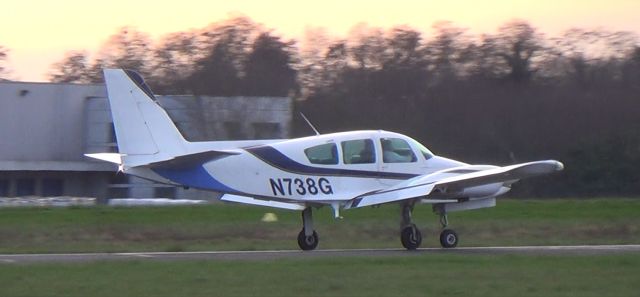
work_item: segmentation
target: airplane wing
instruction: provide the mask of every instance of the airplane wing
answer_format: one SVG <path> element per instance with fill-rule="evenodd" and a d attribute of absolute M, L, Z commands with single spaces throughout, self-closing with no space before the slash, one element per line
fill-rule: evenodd
<path fill-rule="evenodd" d="M 220 200 L 229 202 L 233 202 L 247 204 L 255 205 L 264 206 L 283 209 L 294 210 L 303 210 L 307 207 L 302 204 L 276 201 L 256 199 L 252 197 L 230 194 L 224 194 L 220 199 Z"/>
<path fill-rule="evenodd" d="M 434 178 L 438 172 L 432 174 L 419 176 L 405 181 L 386 189 L 381 190 L 359 196 L 351 200 L 345 205 L 345 209 L 361 207 L 418 198 L 426 199 L 433 203 L 440 202 L 457 202 L 456 195 L 470 188 L 494 184 L 502 184 L 509 185 L 521 179 L 562 170 L 564 166 L 560 162 L 553 160 L 546 160 L 512 165 L 503 167 L 499 167 L 468 173 L 464 173 L 443 178 Z M 452 172 L 450 168 L 448 171 Z"/>

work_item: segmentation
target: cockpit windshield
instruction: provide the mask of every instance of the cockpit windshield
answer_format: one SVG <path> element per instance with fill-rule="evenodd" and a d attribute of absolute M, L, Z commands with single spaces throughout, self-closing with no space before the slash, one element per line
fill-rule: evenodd
<path fill-rule="evenodd" d="M 417 141 L 413 139 L 410 140 L 413 142 L 413 143 L 420 151 L 426 160 L 428 160 L 434 156 L 434 154 L 428 149 L 420 143 Z"/>

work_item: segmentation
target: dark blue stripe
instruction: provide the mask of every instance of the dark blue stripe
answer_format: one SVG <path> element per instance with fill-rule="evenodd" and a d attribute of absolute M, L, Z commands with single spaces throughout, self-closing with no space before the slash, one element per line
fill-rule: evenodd
<path fill-rule="evenodd" d="M 186 186 L 200 189 L 204 189 L 227 193 L 239 193 L 239 192 L 221 183 L 212 176 L 200 165 L 191 167 L 177 169 L 165 168 L 154 168 L 152 170 L 161 176 L 173 182 Z"/>
<path fill-rule="evenodd" d="M 369 178 L 396 179 L 408 179 L 418 176 L 417 174 L 399 173 L 373 171 L 353 170 L 345 169 L 327 168 L 308 166 L 297 162 L 291 159 L 273 147 L 264 145 L 245 149 L 247 151 L 268 164 L 281 170 L 298 174 L 311 175 L 338 176 L 343 176 Z"/>

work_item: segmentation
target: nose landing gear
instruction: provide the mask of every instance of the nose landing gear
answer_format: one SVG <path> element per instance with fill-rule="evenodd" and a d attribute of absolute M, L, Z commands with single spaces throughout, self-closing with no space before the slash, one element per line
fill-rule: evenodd
<path fill-rule="evenodd" d="M 446 213 L 443 208 L 436 208 L 434 205 L 434 212 L 440 215 L 440 223 L 443 229 L 440 234 L 440 243 L 443 248 L 453 248 L 457 246 L 459 238 L 455 231 L 451 229 L 447 229 L 448 223 L 448 218 Z"/>

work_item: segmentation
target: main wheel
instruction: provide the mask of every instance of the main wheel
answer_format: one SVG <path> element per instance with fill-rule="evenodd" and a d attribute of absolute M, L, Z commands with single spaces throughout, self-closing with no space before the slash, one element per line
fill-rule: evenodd
<path fill-rule="evenodd" d="M 453 248 L 457 246 L 458 242 L 458 236 L 456 232 L 450 229 L 445 229 L 441 232 L 440 237 L 440 242 L 442 247 L 445 248 Z"/>
<path fill-rule="evenodd" d="M 312 250 L 314 250 L 317 246 L 319 242 L 318 236 L 316 231 L 314 230 L 312 235 L 310 236 L 306 236 L 303 228 L 298 235 L 298 243 L 300 248 L 305 251 Z"/>
<path fill-rule="evenodd" d="M 408 250 L 415 250 L 420 246 L 422 241 L 422 237 L 420 232 L 416 226 L 412 224 L 412 225 L 403 228 L 401 232 L 401 241 L 403 246 Z"/>

